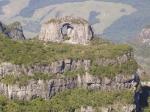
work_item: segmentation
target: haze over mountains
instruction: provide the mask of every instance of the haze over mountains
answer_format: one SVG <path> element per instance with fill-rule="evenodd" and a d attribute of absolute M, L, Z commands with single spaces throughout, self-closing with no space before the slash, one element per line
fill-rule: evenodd
<path fill-rule="evenodd" d="M 87 0 L 0 0 L 0 20 L 6 23 L 10 23 L 17 20 L 21 22 L 25 31 L 25 36 L 30 37 L 36 36 L 40 29 L 41 24 L 46 21 L 50 18 L 53 17 L 70 16 L 77 16 L 82 17 L 88 20 L 93 26 L 96 33 L 97 34 L 103 35 L 103 37 L 107 37 L 107 39 L 110 39 L 114 41 L 119 41 L 124 42 L 124 41 L 129 39 L 129 37 L 133 37 L 146 25 L 150 24 L 150 15 L 148 14 L 150 9 L 149 5 L 150 1 L 148 0 L 144 0 L 144 2 L 140 0 Z"/>

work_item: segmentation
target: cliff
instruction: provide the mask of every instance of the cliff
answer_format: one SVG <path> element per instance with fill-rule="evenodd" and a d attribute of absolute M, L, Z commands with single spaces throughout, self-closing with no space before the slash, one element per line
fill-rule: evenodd
<path fill-rule="evenodd" d="M 6 25 L 1 22 L 0 23 L 0 33 L 1 33 L 12 39 L 17 40 L 24 40 L 25 38 L 24 33 L 23 35 L 23 30 L 21 24 L 19 22 L 15 22 L 9 25 Z"/>
<path fill-rule="evenodd" d="M 73 90 L 79 88 L 90 91 L 95 91 L 101 92 L 105 92 L 105 94 L 110 94 L 109 97 L 113 95 L 109 93 L 117 92 L 114 94 L 122 94 L 126 91 L 130 91 L 130 95 L 132 96 L 136 87 L 139 83 L 136 79 L 136 72 L 138 67 L 133 54 L 132 48 L 126 45 L 116 45 L 99 39 L 93 40 L 90 44 L 85 46 L 81 45 L 62 44 L 56 43 L 44 43 L 37 40 L 26 40 L 22 42 L 13 41 L 2 36 L 0 38 L 1 51 L 0 54 L 0 93 L 8 98 L 13 100 L 17 99 L 27 101 L 29 102 L 33 100 L 38 98 L 42 98 L 47 100 L 52 99 L 57 95 L 68 90 Z M 123 109 L 124 108 L 129 108 L 133 111 L 135 106 L 131 106 L 132 103 L 124 102 Z M 118 108 L 107 102 L 106 109 L 107 111 L 107 106 L 112 108 Z M 79 107 L 74 107 L 78 112 L 81 106 L 86 104 L 82 103 Z M 98 108 L 102 107 L 104 108 L 100 103 Z M 112 102 L 115 101 L 115 97 L 113 97 Z M 89 105 L 93 107 L 94 112 L 95 108 L 93 105 Z M 50 105 L 54 101 L 50 100 Z M 51 107 L 51 109 L 56 109 L 53 107 Z M 84 107 L 80 110 L 83 111 Z M 127 107 L 124 107 L 127 103 Z M 54 104 L 50 106 L 55 106 Z M 125 109 L 121 111 L 124 112 Z"/>
<path fill-rule="evenodd" d="M 61 31 L 62 38 L 57 31 L 55 39 L 55 34 L 49 35 L 50 29 L 46 28 L 47 31 L 41 31 L 49 33 L 44 37 L 40 36 L 38 40 L 35 39 L 31 40 L 17 41 L 13 41 L 7 38 L 3 35 L 0 35 L 0 47 L 3 49 L 0 49 L 0 92 L 3 96 L 0 99 L 4 102 L 3 106 L 4 110 L 9 107 L 10 101 L 15 105 L 11 108 L 19 111 L 44 112 L 86 112 L 90 111 L 92 112 L 99 111 L 106 112 L 110 112 L 114 110 L 122 112 L 131 112 L 135 110 L 135 106 L 133 103 L 133 98 L 138 86 L 140 89 L 140 81 L 137 72 L 138 66 L 134 58 L 133 50 L 130 46 L 126 45 L 119 45 L 115 44 L 99 39 L 92 37 L 88 30 L 89 26 L 85 20 L 79 19 L 67 19 L 55 19 L 48 22 L 48 24 L 63 24 L 66 20 L 74 25 L 78 25 L 79 29 L 71 32 L 76 32 L 77 34 L 68 33 L 71 29 L 69 28 L 74 27 L 69 25 L 67 29 L 67 35 L 72 35 L 69 41 L 72 43 L 80 44 L 81 45 L 67 44 L 66 40 L 61 41 L 61 38 L 64 39 L 64 35 L 65 31 Z M 79 28 L 81 24 L 85 27 L 86 33 Z M 53 36 L 54 41 L 50 42 L 45 42 L 52 38 L 48 36 Z M 80 34 L 80 29 L 83 33 L 84 34 Z M 44 41 L 38 41 L 40 40 L 44 39 Z M 77 38 L 74 40 L 74 36 Z M 57 44 L 57 38 L 59 42 Z"/>

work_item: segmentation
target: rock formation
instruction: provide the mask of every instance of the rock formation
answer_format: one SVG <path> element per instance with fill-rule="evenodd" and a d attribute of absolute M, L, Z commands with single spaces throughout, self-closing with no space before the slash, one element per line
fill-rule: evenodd
<path fill-rule="evenodd" d="M 139 33 L 137 37 L 137 41 L 138 43 L 143 44 L 150 45 L 150 26 L 146 26 L 148 27 L 143 28 L 141 32 Z"/>
<path fill-rule="evenodd" d="M 12 85 L 10 84 L 6 84 L 2 82 L 0 84 L 0 92 L 9 98 L 13 99 L 28 100 L 29 100 L 36 97 L 41 97 L 45 99 L 49 99 L 57 93 L 63 91 L 67 89 L 71 89 L 79 87 L 82 87 L 87 89 L 98 90 L 111 91 L 113 88 L 113 90 L 134 89 L 134 88 L 137 84 L 136 80 L 134 83 L 134 75 L 118 74 L 112 78 L 104 77 L 93 76 L 93 75 L 87 72 L 80 74 L 76 73 L 76 77 L 67 77 L 62 73 L 69 71 L 76 71 L 82 68 L 85 71 L 89 71 L 90 67 L 92 66 L 91 64 L 91 60 L 80 60 L 64 59 L 66 60 L 62 60 L 54 62 L 48 65 L 35 65 L 24 67 L 26 66 L 21 65 L 17 65 L 9 63 L 1 63 L 0 66 L 0 75 L 1 79 L 9 75 L 14 75 L 12 76 L 18 77 L 22 75 L 32 76 L 36 73 L 38 73 L 49 74 L 49 75 L 53 74 L 52 78 L 49 80 L 43 81 L 45 80 L 32 80 L 32 79 L 28 81 L 27 85 L 21 86 L 17 83 Z M 125 63 L 132 58 L 133 58 L 132 51 L 121 56 L 116 57 L 116 59 L 108 59 L 102 58 L 96 61 L 97 65 L 104 66 L 113 65 L 117 65 Z"/>
<path fill-rule="evenodd" d="M 45 81 L 43 80 L 29 80 L 27 85 L 23 86 L 17 85 L 19 84 L 9 85 L 4 83 L 0 83 L 0 93 L 6 96 L 11 99 L 30 100 L 34 98 L 40 97 L 46 99 L 48 99 L 55 95 L 56 93 L 69 89 L 80 87 L 87 89 L 95 90 L 112 91 L 116 90 L 133 89 L 134 91 L 134 88 L 137 84 L 137 82 L 129 82 L 127 81 L 134 80 L 133 77 L 134 76 L 126 76 L 122 74 L 117 76 L 113 78 L 109 78 L 105 77 L 102 78 L 90 75 L 89 73 L 84 74 L 86 75 L 82 74 L 82 76 L 79 75 L 75 77 L 71 78 L 63 77 L 61 79 L 61 75 L 59 76 L 55 76 L 58 78 L 53 78 L 50 80 Z"/>
<path fill-rule="evenodd" d="M 4 33 L 5 29 L 6 31 L 6 26 L 1 22 L 0 23 L 0 33 Z"/>
<path fill-rule="evenodd" d="M 64 42 L 74 44 L 88 44 L 88 43 L 93 37 L 93 33 L 94 35 L 92 28 L 88 23 L 87 21 L 81 18 L 65 17 L 63 18 L 58 18 L 52 19 L 47 22 L 42 26 L 41 31 L 39 36 L 39 40 L 42 40 L 46 42 L 48 41 L 55 42 Z"/>
<path fill-rule="evenodd" d="M 135 105 L 125 105 L 125 106 L 121 104 L 117 105 L 119 106 L 113 105 L 112 105 L 105 107 L 100 107 L 99 106 L 98 111 L 103 112 L 115 112 L 113 111 L 118 112 L 118 110 L 121 110 L 119 112 L 134 112 L 135 110 Z M 89 106 L 87 107 L 80 107 L 82 108 L 75 111 L 76 112 L 97 112 L 93 107 Z"/>
<path fill-rule="evenodd" d="M 91 64 L 91 60 L 86 60 L 86 59 L 81 60 L 65 59 L 66 60 L 61 60 L 50 63 L 52 64 L 44 65 L 33 65 L 26 67 L 23 65 L 16 65 L 11 63 L 5 62 L 0 64 L 0 77 L 3 77 L 10 74 L 18 76 L 22 74 L 27 74 L 25 75 L 31 76 L 35 74 L 33 73 L 47 73 L 60 74 L 66 71 L 73 71 L 82 68 L 87 71 L 90 68 Z M 115 59 L 106 59 L 104 58 L 98 59 L 96 63 L 101 66 L 116 65 L 126 63 L 129 59 L 133 58 L 132 53 L 132 52 L 128 53 L 123 55 L 124 56 L 119 56 Z"/>
<path fill-rule="evenodd" d="M 21 24 L 19 22 L 15 22 L 9 25 L 4 25 L 1 21 L 0 23 L 0 33 L 1 33 L 12 39 L 17 40 L 24 40 L 25 38 L 24 33 L 23 35 L 23 30 Z"/>
<path fill-rule="evenodd" d="M 91 27 L 88 22 L 83 19 L 79 18 L 66 17 L 64 18 L 60 18 L 52 19 L 43 25 L 38 39 L 47 42 L 58 42 L 63 43 L 80 44 L 88 46 L 80 46 L 89 48 L 96 47 L 96 50 L 93 51 L 97 53 L 88 58 L 87 55 L 91 54 L 91 48 L 85 55 L 79 54 L 82 55 L 76 58 L 71 58 L 76 54 L 81 51 L 85 51 L 88 49 L 82 49 L 78 52 L 76 48 L 72 56 L 69 51 L 68 55 L 65 50 L 58 49 L 60 52 L 53 53 L 55 54 L 59 53 L 63 55 L 65 52 L 67 56 L 60 57 L 55 59 L 47 63 L 40 63 L 36 62 L 32 63 L 25 63 L 23 62 L 16 64 L 13 58 L 9 63 L 7 59 L 7 54 L 2 54 L 1 57 L 2 59 L 0 63 L 0 94 L 4 95 L 10 99 L 28 100 L 29 101 L 39 97 L 48 100 L 58 93 L 62 92 L 69 89 L 81 88 L 86 89 L 90 91 L 95 91 L 114 92 L 112 91 L 121 92 L 124 90 L 131 90 L 131 94 L 135 92 L 139 86 L 140 81 L 138 77 L 137 70 L 138 67 L 136 62 L 135 62 L 132 50 L 128 47 L 120 50 L 120 47 L 115 47 L 112 51 L 108 50 L 103 50 L 105 45 L 106 45 L 105 49 L 108 49 L 108 44 L 111 48 L 113 44 L 107 43 L 102 46 L 98 44 L 94 45 L 87 45 L 90 41 L 93 37 L 93 32 Z M 20 23 L 18 22 L 8 26 L 0 23 L 0 32 L 11 38 L 16 40 L 21 39 L 25 39 Z M 136 109 L 134 104 L 123 104 L 119 110 L 115 103 L 115 105 L 108 104 L 106 107 L 100 107 L 100 111 L 105 112 L 119 111 L 122 112 L 131 112 Z M 38 54 L 42 56 L 47 53 L 44 51 L 50 52 L 51 46 L 38 42 L 43 45 L 39 47 L 41 51 L 45 53 L 34 52 L 34 56 L 32 53 L 27 54 L 27 59 L 32 55 L 31 62 L 35 56 L 35 60 Z M 81 109 L 78 107 L 74 111 L 85 112 L 95 112 L 94 107 L 82 107 L 84 105 L 81 105 Z M 98 55 L 102 50 L 102 54 L 106 52 L 106 55 Z M 43 57 L 46 61 L 51 59 L 49 58 Z M 53 52 L 45 55 L 49 57 Z M 58 50 L 55 47 L 51 51 Z M 50 49 L 43 49 L 48 46 Z M 26 56 L 26 52 L 21 54 Z M 36 44 L 33 48 L 37 48 Z M 25 51 L 29 52 L 27 48 Z M 7 52 L 10 50 L 8 48 Z M 3 60 L 3 55 L 5 56 Z M 39 59 L 44 59 L 40 57 Z M 110 55 L 108 52 L 111 52 Z M 18 59 L 22 59 L 21 60 L 25 57 Z M 58 45 L 57 43 L 54 44 Z"/>

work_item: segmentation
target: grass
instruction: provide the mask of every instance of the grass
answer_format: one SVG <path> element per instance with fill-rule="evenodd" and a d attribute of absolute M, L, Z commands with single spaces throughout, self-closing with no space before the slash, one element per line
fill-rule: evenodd
<path fill-rule="evenodd" d="M 111 78 L 117 75 L 118 74 L 123 74 L 130 75 L 134 73 L 135 73 L 136 69 L 137 71 L 138 65 L 135 60 L 130 60 L 125 63 L 120 64 L 122 65 L 117 64 L 119 65 L 111 65 L 105 66 L 95 65 L 91 66 L 89 72 L 90 74 L 102 77 L 107 77 Z"/>
<path fill-rule="evenodd" d="M 94 64 L 95 61 L 100 58 L 112 58 L 116 59 L 119 56 L 121 56 L 127 53 L 132 52 L 132 48 L 130 46 L 126 45 L 116 45 L 104 40 L 100 39 L 96 39 L 91 42 L 90 45 L 85 46 L 81 45 L 60 44 L 56 43 L 44 43 L 35 39 L 34 40 L 16 41 L 11 40 L 2 35 L 0 35 L 0 63 L 3 62 L 10 62 L 14 64 L 21 65 L 29 66 L 32 65 L 44 65 L 48 64 L 48 65 L 55 61 L 66 59 L 71 59 L 78 60 L 87 59 L 91 60 L 92 64 L 89 71 L 86 71 L 82 68 L 76 70 L 70 71 L 64 71 L 63 75 L 66 77 L 75 77 L 78 75 L 83 75 L 87 72 L 91 73 L 91 75 L 96 75 L 102 77 L 107 77 L 111 78 L 118 74 L 125 74 L 129 75 L 135 72 L 137 68 L 137 64 L 135 60 L 132 59 L 127 61 L 126 63 L 122 63 L 121 65 L 114 65 L 102 66 Z M 28 84 L 28 81 L 32 79 L 37 80 L 48 80 L 52 79 L 52 78 L 57 75 L 53 74 L 35 73 L 34 76 L 21 75 L 17 77 L 12 75 L 4 76 L 6 77 L 1 78 L 1 81 L 6 84 L 15 84 L 24 85 Z"/>
<path fill-rule="evenodd" d="M 46 23 L 46 24 L 53 23 L 61 23 L 66 22 L 76 24 L 84 24 L 82 25 L 87 24 L 88 24 L 88 21 L 85 20 L 81 18 L 72 18 L 67 16 L 63 18 L 52 18 L 47 22 Z"/>
<path fill-rule="evenodd" d="M 7 38 L 2 35 L 0 35 L 0 62 L 10 62 L 14 64 L 19 64 L 19 65 L 23 64 L 24 65 L 43 64 L 49 64 L 53 62 L 54 61 L 65 59 L 87 59 L 94 60 L 98 58 L 115 58 L 119 56 L 129 52 L 133 50 L 132 49 L 130 46 L 126 45 L 115 45 L 111 43 L 103 43 L 101 41 L 95 42 L 90 45 L 85 46 L 81 45 L 75 45 L 65 44 L 51 43 L 51 42 L 44 44 L 44 43 L 37 40 L 33 40 L 17 41 L 13 41 Z M 100 42 L 101 42 L 101 44 L 99 44 Z"/>
<path fill-rule="evenodd" d="M 20 86 L 26 86 L 29 82 L 31 80 L 36 80 L 34 81 L 41 80 L 45 80 L 43 81 L 48 80 L 53 79 L 51 78 L 55 76 L 51 74 L 35 73 L 37 74 L 32 75 L 34 76 L 22 75 L 18 76 L 12 75 L 8 75 L 4 77 L 1 78 L 0 81 L 5 84 L 10 85 L 18 84 Z"/>
<path fill-rule="evenodd" d="M 67 90 L 65 91 L 60 93 L 53 97 L 52 98 L 51 100 L 45 100 L 40 98 L 34 99 L 30 101 L 18 101 L 10 100 L 3 96 L 0 96 L 0 110 L 3 112 L 73 112 L 77 109 L 78 109 L 82 106 L 91 106 L 95 108 L 98 107 L 110 105 L 114 104 L 117 102 L 121 103 L 122 105 L 127 104 L 132 104 L 133 102 L 133 95 L 131 91 L 124 90 L 124 91 L 107 92 L 97 91 L 92 91 L 81 89 L 77 88 L 79 89 Z"/>

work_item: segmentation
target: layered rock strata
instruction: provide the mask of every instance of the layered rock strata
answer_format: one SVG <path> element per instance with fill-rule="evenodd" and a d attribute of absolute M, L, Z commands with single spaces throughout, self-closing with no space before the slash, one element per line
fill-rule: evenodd
<path fill-rule="evenodd" d="M 1 77 L 12 74 L 13 75 L 18 75 L 16 76 L 23 74 L 31 76 L 35 74 L 33 73 L 49 73 L 60 74 L 64 72 L 70 70 L 68 71 L 76 70 L 82 68 L 87 71 L 90 67 L 92 64 L 92 62 L 93 61 L 84 59 L 82 60 L 65 59 L 63 60 L 53 62 L 50 64 L 42 64 L 26 66 L 22 65 L 16 65 L 11 63 L 5 62 L 0 64 L 0 77 Z M 115 65 L 119 65 L 124 63 L 133 58 L 133 53 L 131 52 L 129 52 L 121 56 L 119 56 L 113 59 L 105 58 L 100 58 L 95 61 L 96 64 L 102 66 Z"/>
<path fill-rule="evenodd" d="M 93 90 L 97 90 L 112 91 L 116 90 L 133 89 L 134 91 L 134 88 L 137 84 L 137 82 L 134 82 L 134 77 L 132 76 L 129 77 L 121 75 L 116 76 L 113 78 L 108 78 L 106 77 L 102 78 L 95 76 L 89 75 L 91 74 L 86 73 L 85 75 L 79 75 L 75 77 L 71 78 L 63 77 L 65 78 L 57 78 L 45 81 L 44 80 L 40 80 L 34 81 L 36 80 L 30 80 L 26 86 L 20 86 L 17 84 L 11 85 L 5 84 L 1 82 L 0 85 L 0 93 L 6 96 L 11 99 L 30 100 L 39 97 L 46 99 L 48 99 L 55 95 L 57 93 L 63 91 L 67 89 L 71 89 L 79 87 L 80 89 L 80 87 Z"/>

